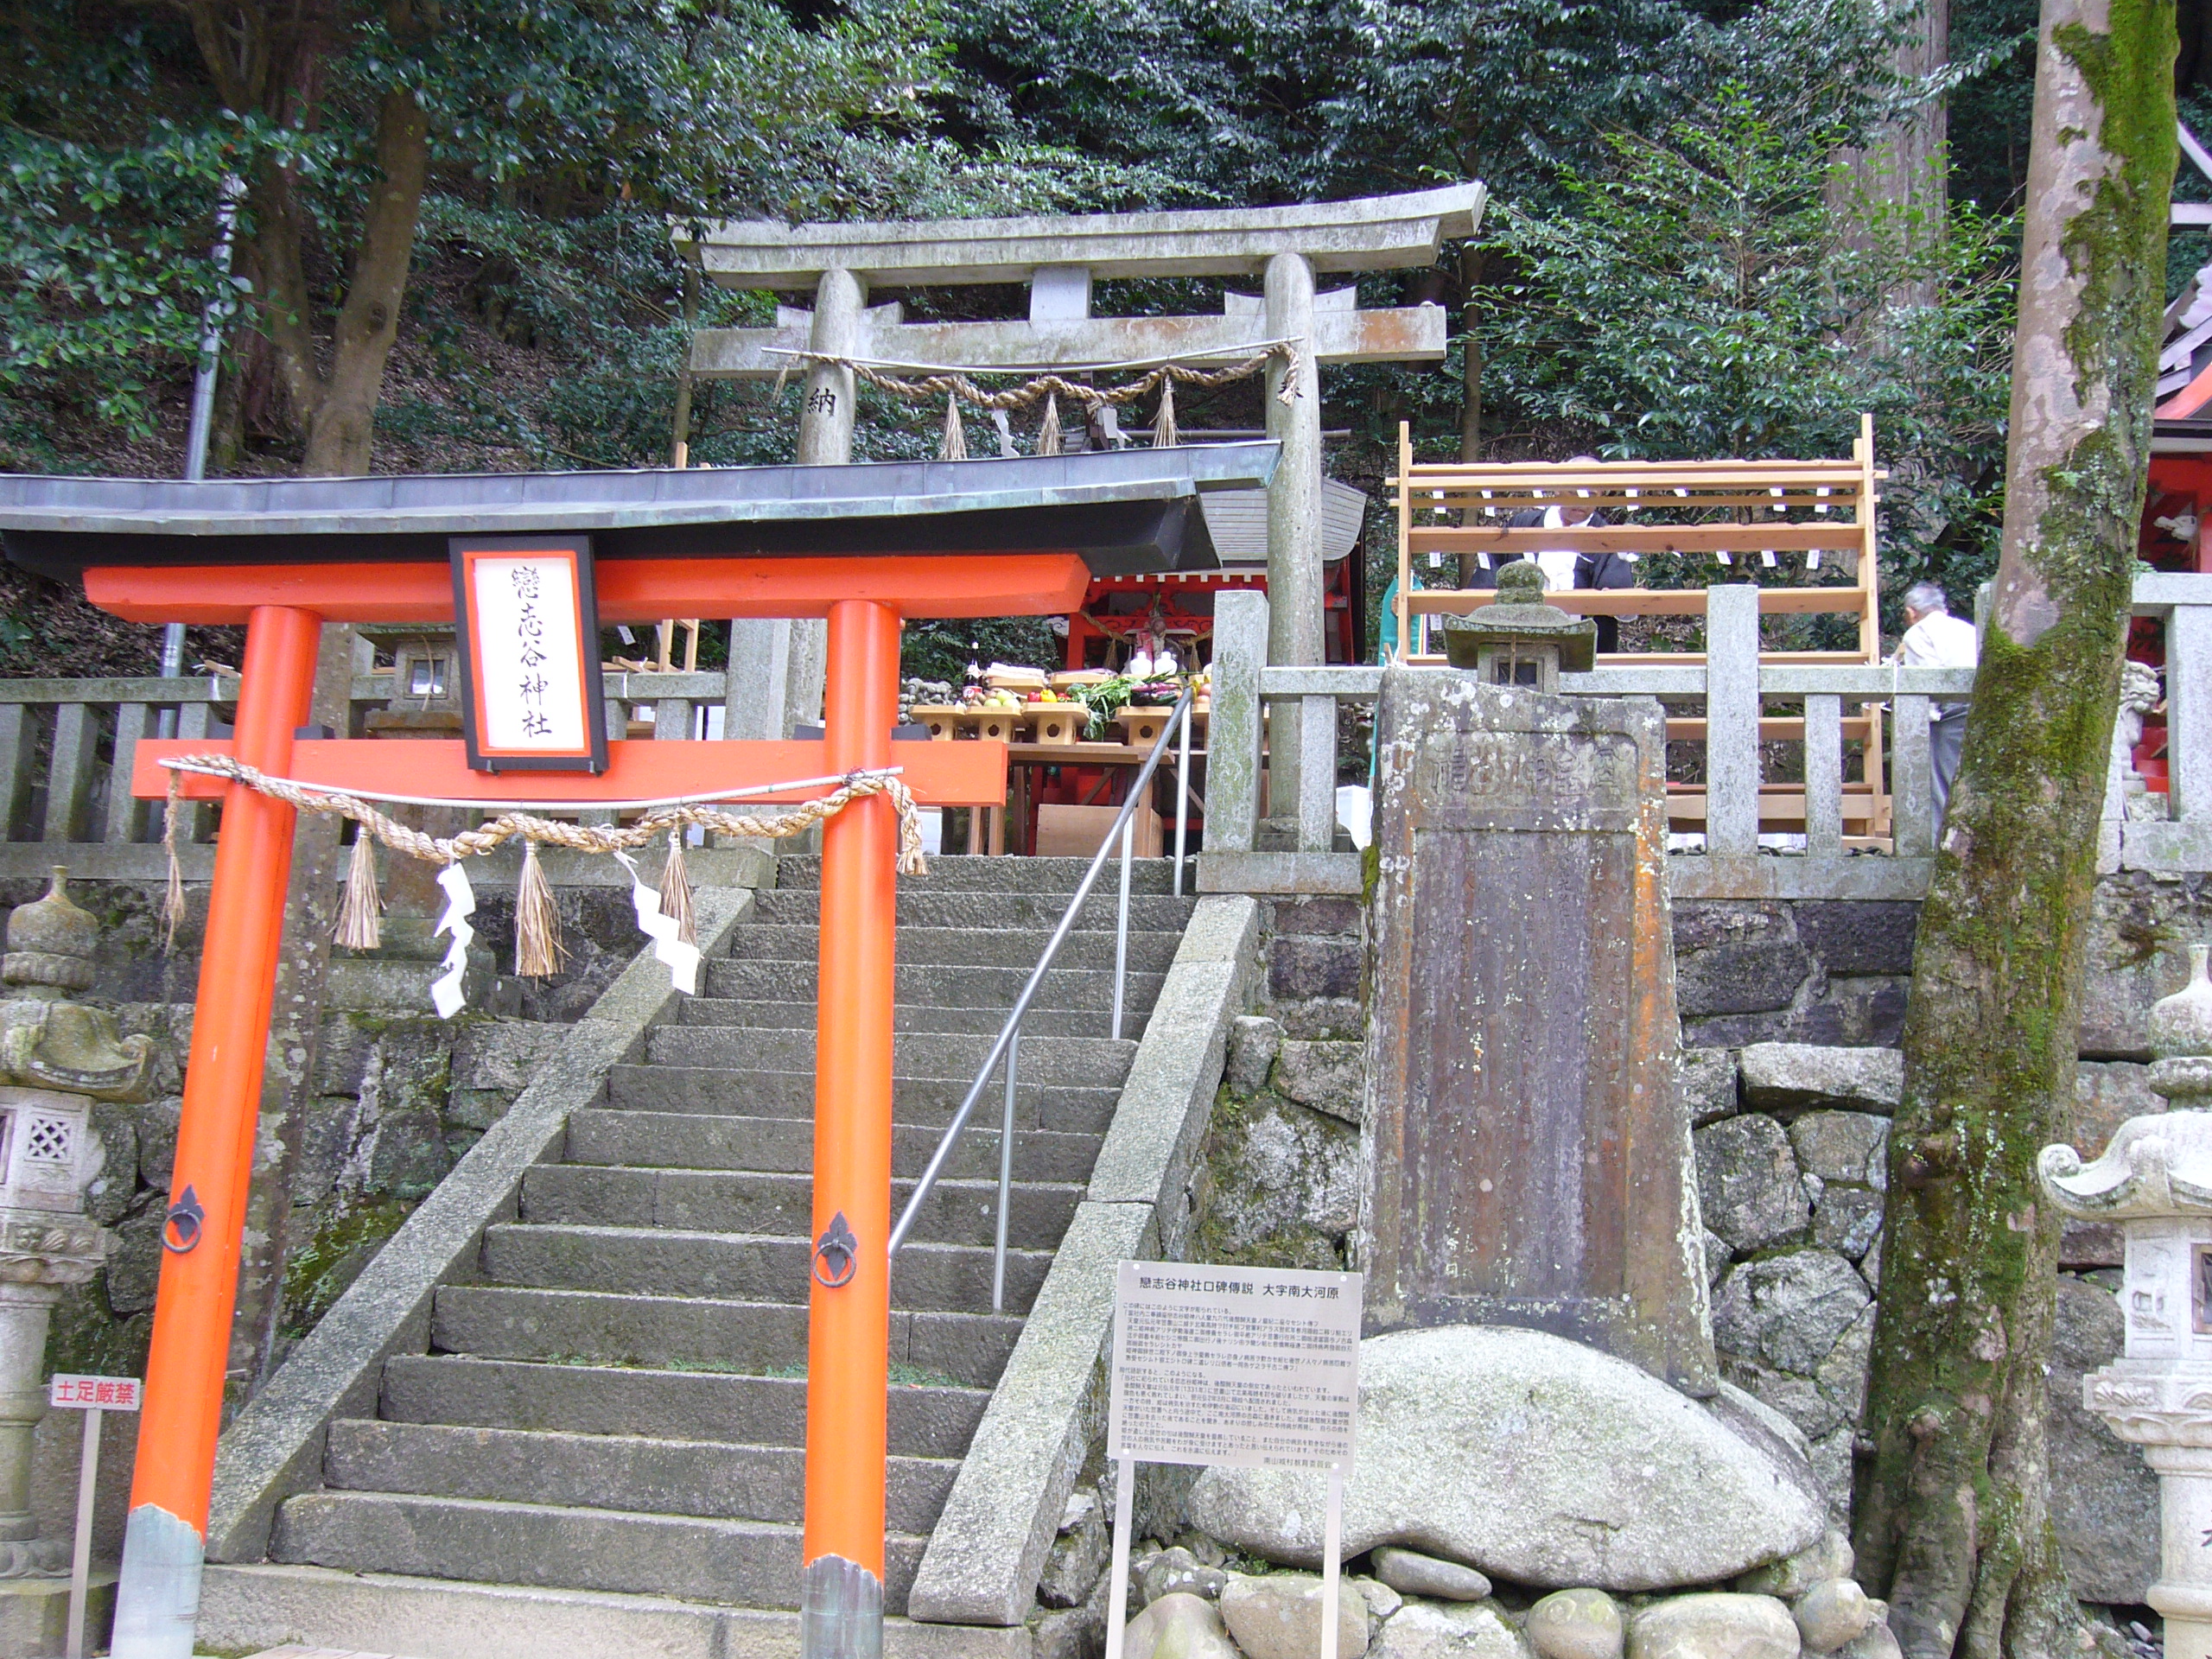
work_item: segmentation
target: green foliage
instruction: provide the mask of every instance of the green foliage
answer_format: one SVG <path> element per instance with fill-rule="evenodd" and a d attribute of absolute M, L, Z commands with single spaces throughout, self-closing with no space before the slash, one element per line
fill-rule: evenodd
<path fill-rule="evenodd" d="M 901 666 L 904 676 L 945 682 L 958 689 L 965 683 L 969 663 L 986 668 L 995 661 L 1057 671 L 1063 666 L 1065 645 L 1043 617 L 1018 617 L 1001 619 L 919 620 L 908 624 L 902 639 Z"/>
<path fill-rule="evenodd" d="M 1484 294 L 1486 388 L 1494 403 L 1613 458 L 1848 455 L 1862 410 L 1876 416 L 1878 456 L 1892 473 L 1886 502 L 1885 586 L 1894 593 L 1923 574 L 1936 575 L 1964 601 L 1993 565 L 2007 392 L 2012 292 L 2004 259 L 2012 225 L 1965 206 L 1933 227 L 1912 212 L 1841 193 L 1831 159 L 1840 134 L 1833 118 L 1815 110 L 1803 125 L 1779 122 L 1743 83 L 1729 83 L 1704 107 L 1653 137 L 1612 135 L 1605 176 L 1567 175 L 1565 207 L 1543 217 L 1507 207 L 1492 222 L 1495 250 L 1516 274 Z M 1674 573 L 1704 581 L 1716 571 Z"/>

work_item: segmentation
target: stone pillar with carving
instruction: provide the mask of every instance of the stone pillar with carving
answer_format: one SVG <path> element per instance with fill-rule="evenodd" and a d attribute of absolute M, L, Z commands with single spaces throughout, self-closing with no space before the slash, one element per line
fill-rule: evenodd
<path fill-rule="evenodd" d="M 2137 1444 L 2162 1485 L 2161 1573 L 2145 1599 L 2165 1619 L 2168 1659 L 2212 1659 L 2212 985 L 2206 944 L 2196 944 L 2188 987 L 2153 1006 L 2149 1024 L 2154 1062 L 2147 1083 L 2173 1109 L 2130 1119 L 2117 1130 L 2103 1155 L 2087 1166 L 2068 1145 L 2044 1147 L 2038 1162 L 2043 1191 L 2065 1216 L 2121 1224 L 2126 1245 L 2121 1297 L 2126 1345 L 2121 1357 L 2083 1379 L 2083 1401 L 2123 1440 Z"/>
<path fill-rule="evenodd" d="M 111 1237 L 85 1214 L 84 1190 L 99 1172 L 105 1155 L 89 1116 L 96 1101 L 143 1101 L 149 1096 L 154 1069 L 152 1040 L 143 1034 L 120 1038 L 111 1014 L 71 1000 L 93 985 L 98 923 L 66 895 L 66 871 L 57 867 L 47 896 L 12 912 L 0 969 L 6 1000 L 0 1002 L 0 1579 L 67 1573 L 69 1540 L 40 1540 L 29 1502 L 33 1433 L 46 1410 L 44 1354 L 51 1313 L 64 1287 L 86 1282 L 101 1268 Z"/>

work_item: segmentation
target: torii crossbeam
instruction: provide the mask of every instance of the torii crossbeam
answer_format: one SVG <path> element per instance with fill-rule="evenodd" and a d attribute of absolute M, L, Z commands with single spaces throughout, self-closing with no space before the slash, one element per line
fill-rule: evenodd
<path fill-rule="evenodd" d="M 133 620 L 246 626 L 237 722 L 230 742 L 141 743 L 132 785 L 140 796 L 167 794 L 166 756 L 220 749 L 266 773 L 311 784 L 482 800 L 636 801 L 891 766 L 903 620 L 1054 613 L 1076 607 L 1092 574 L 1214 567 L 1196 492 L 1264 486 L 1277 456 L 1270 443 L 950 463 L 474 477 L 158 483 L 102 479 L 0 478 L 0 537 L 12 562 L 82 585 L 95 604 Z M 564 543 L 596 567 L 597 620 L 615 624 L 686 615 L 827 618 L 829 656 L 823 738 L 817 743 L 606 743 L 603 771 L 478 771 L 462 743 L 392 745 L 304 737 L 322 623 L 452 620 L 460 543 L 489 536 L 524 548 Z M 194 777 L 184 793 L 223 802 L 115 1625 L 117 1659 L 188 1659 L 191 1652 L 251 1165 L 294 827 L 294 808 L 241 783 Z M 874 1659 L 880 1651 L 885 1508 L 896 826 L 889 800 L 857 800 L 823 826 L 813 1217 L 817 1237 L 849 1233 L 849 1258 L 810 1283 L 803 1637 L 807 1659 Z M 923 803 L 975 804 L 1003 801 L 1004 745 L 900 745 L 904 781 Z M 582 649 L 596 658 L 596 634 L 582 624 Z"/>

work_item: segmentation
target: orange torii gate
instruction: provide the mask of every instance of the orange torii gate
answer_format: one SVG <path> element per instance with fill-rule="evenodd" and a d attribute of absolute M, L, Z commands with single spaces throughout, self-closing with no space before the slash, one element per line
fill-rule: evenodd
<path fill-rule="evenodd" d="M 233 737 L 140 742 L 131 785 L 141 798 L 166 797 L 175 757 L 213 752 L 304 785 L 486 801 L 637 802 L 714 793 L 892 766 L 903 620 L 1068 613 L 1093 575 L 1215 566 L 1196 491 L 1264 485 L 1276 449 L 1268 443 L 943 463 L 512 476 L 158 483 L 112 480 L 0 478 L 0 536 L 15 563 L 82 584 L 93 603 L 132 620 L 247 627 Z M 189 1659 L 296 809 L 239 781 L 187 775 L 184 796 L 223 803 L 111 1650 L 120 1659 Z M 824 824 L 823 866 L 802 1630 L 808 1659 L 874 1659 L 881 1646 L 889 1279 L 896 829 L 893 804 L 880 795 L 855 801 Z M 596 626 L 680 615 L 826 618 L 829 651 L 823 737 L 819 742 L 638 743 L 586 734 L 581 752 L 533 759 L 495 741 L 468 559 L 569 560 L 578 601 L 568 615 L 587 721 L 595 715 Z M 304 735 L 323 622 L 453 622 L 459 607 L 474 683 L 468 742 L 391 744 Z M 901 779 L 918 802 L 974 805 L 1004 800 L 1004 745 L 900 745 Z M 817 786 L 763 792 L 754 800 L 805 800 Z"/>

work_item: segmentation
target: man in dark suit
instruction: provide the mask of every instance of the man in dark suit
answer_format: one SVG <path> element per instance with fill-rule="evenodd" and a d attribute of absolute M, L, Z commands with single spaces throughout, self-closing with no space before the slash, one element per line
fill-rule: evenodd
<path fill-rule="evenodd" d="M 1636 585 L 1632 561 L 1618 552 L 1571 553 L 1563 549 L 1559 554 L 1537 553 L 1537 562 L 1545 567 L 1548 588 L 1557 589 L 1562 575 L 1571 576 L 1571 587 L 1580 589 L 1626 588 Z M 1586 506 L 1569 505 L 1541 509 L 1529 508 L 1514 512 L 1505 523 L 1511 529 L 1574 526 L 1605 526 L 1611 522 L 1604 514 Z M 1497 567 L 1524 556 L 1517 551 L 1496 554 L 1469 554 L 1460 556 L 1460 578 L 1463 588 L 1496 588 Z M 1596 650 L 1601 654 L 1618 652 L 1619 620 L 1611 616 L 1596 617 Z M 1576 455 L 1568 464 L 1594 464 L 1595 457 Z M 1571 571 L 1560 568 L 1569 556 L 1573 559 Z"/>

